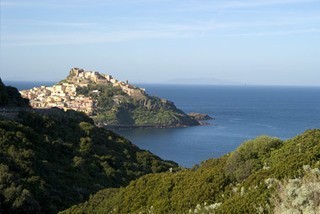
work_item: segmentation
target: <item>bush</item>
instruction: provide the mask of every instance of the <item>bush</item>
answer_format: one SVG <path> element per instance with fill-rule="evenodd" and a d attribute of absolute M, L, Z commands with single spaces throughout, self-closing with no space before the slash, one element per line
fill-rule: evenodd
<path fill-rule="evenodd" d="M 170 167 L 177 168 L 176 164 L 172 162 L 166 162 L 146 151 L 141 150 L 127 140 L 112 132 L 94 126 L 87 117 L 82 121 L 83 114 L 72 111 L 53 110 L 41 111 L 41 115 L 35 112 L 21 112 L 18 116 L 19 123 L 4 119 L 0 120 L 0 187 L 1 213 L 36 213 L 40 211 L 47 213 L 55 213 L 87 198 L 90 194 L 107 187 L 119 187 L 127 184 L 132 180 L 148 173 L 167 171 Z M 147 156 L 149 161 L 145 163 L 143 156 Z"/>
<path fill-rule="evenodd" d="M 287 211 L 296 212 L 291 207 L 301 212 L 315 213 L 319 206 L 319 174 L 316 178 L 309 175 L 306 170 L 302 170 L 301 164 L 309 163 L 311 168 L 320 167 L 320 130 L 310 130 L 292 139 L 282 142 L 278 139 L 264 136 L 246 142 L 241 145 L 233 152 L 220 158 L 207 160 L 199 166 L 192 169 L 185 169 L 175 172 L 146 175 L 132 182 L 125 188 L 120 188 L 109 197 L 108 190 L 101 191 L 97 197 L 94 196 L 88 201 L 65 212 L 69 213 L 75 210 L 82 213 L 95 213 L 110 211 L 117 213 L 185 213 L 228 213 L 272 213 L 276 211 L 283 212 Z M 274 202 L 274 195 L 280 195 L 278 205 Z M 148 158 L 141 156 L 141 161 L 148 163 Z M 289 180 L 303 175 L 303 180 Z M 281 184 L 281 188 L 277 189 L 277 181 Z M 277 206 L 288 203 L 284 208 Z M 296 181 L 288 186 L 291 181 Z M 286 194 L 281 196 L 281 191 Z"/>
<path fill-rule="evenodd" d="M 320 171 L 318 168 L 312 169 L 307 164 L 304 167 L 305 174 L 302 178 L 290 179 L 286 179 L 285 181 L 279 182 L 278 187 L 274 195 L 274 205 L 275 203 L 274 213 L 312 213 L 317 214 L 320 210 Z"/>
<path fill-rule="evenodd" d="M 273 138 L 266 136 L 261 136 L 253 140 L 250 140 L 242 144 L 233 152 L 232 152 L 228 158 L 225 171 L 227 175 L 231 177 L 231 179 L 237 182 L 241 182 L 249 176 L 255 171 L 262 168 L 263 166 L 268 164 L 266 161 L 270 155 L 272 150 L 279 148 L 282 144 L 282 141 L 277 138 Z"/>

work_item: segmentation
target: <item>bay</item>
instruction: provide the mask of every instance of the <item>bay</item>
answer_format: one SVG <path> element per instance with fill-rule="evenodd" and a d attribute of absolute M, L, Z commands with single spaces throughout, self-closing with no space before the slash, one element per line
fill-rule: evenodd
<path fill-rule="evenodd" d="M 221 156 L 233 150 L 246 140 L 252 139 L 260 135 L 266 135 L 278 137 L 284 140 L 292 137 L 303 132 L 308 129 L 320 128 L 320 87 L 299 87 L 277 86 L 224 86 L 182 85 L 140 84 L 140 86 L 146 89 L 147 93 L 174 101 L 177 107 L 186 112 L 197 112 L 207 114 L 216 119 L 208 121 L 211 125 L 180 128 L 146 129 L 137 129 L 115 130 L 115 132 L 127 138 L 142 149 L 148 150 L 166 160 L 172 160 L 185 167 L 191 167 L 207 159 Z M 14 86 L 20 90 L 42 85 L 50 86 L 55 82 L 8 82 L 4 81 L 5 84 Z"/>
<path fill-rule="evenodd" d="M 175 161 L 181 165 L 187 167 L 191 167 L 195 164 L 198 164 L 207 159 L 221 156 L 235 149 L 243 142 L 261 135 L 267 135 L 277 137 L 285 140 L 303 132 L 308 129 L 320 128 L 320 87 L 299 87 L 265 86 L 211 86 L 189 85 L 140 85 L 146 89 L 148 93 L 154 95 L 174 101 L 177 107 L 186 112 L 196 112 L 208 114 L 216 120 L 207 121 L 212 125 L 182 128 L 168 129 L 144 129 L 118 130 L 117 132 L 129 139 L 141 148 L 149 150 L 162 158 Z"/>

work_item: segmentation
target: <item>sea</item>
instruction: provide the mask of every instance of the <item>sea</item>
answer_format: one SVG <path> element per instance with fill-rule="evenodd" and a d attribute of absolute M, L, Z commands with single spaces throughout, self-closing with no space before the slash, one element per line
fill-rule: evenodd
<path fill-rule="evenodd" d="M 247 85 L 235 86 L 207 85 L 176 85 L 154 84 L 140 84 L 139 86 L 145 88 L 148 94 L 167 99 L 173 101 L 177 107 L 188 113 L 191 112 L 196 112 L 210 115 L 214 119 L 207 121 L 210 125 L 179 128 L 146 128 L 114 130 L 119 134 L 127 138 L 142 149 L 148 150 L 166 160 L 171 160 L 176 162 L 183 167 L 192 167 L 210 158 L 215 158 L 226 154 L 234 150 L 242 143 L 261 135 L 266 135 L 279 138 L 285 140 L 300 134 L 309 129 L 320 128 L 320 87 L 263 86 L 251 86 Z M 54 84 L 50 82 L 5 82 L 5 84 L 14 86 L 21 90 L 31 88 L 35 86 L 44 85 L 48 86 Z"/>

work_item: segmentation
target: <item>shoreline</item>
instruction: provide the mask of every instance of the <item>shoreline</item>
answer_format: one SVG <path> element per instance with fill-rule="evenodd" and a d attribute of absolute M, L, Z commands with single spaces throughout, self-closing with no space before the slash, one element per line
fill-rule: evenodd
<path fill-rule="evenodd" d="M 179 125 L 175 126 L 157 125 L 96 125 L 103 128 L 112 130 L 129 129 L 154 129 L 171 128 L 184 128 L 193 126 L 197 126 L 202 125 L 200 124 L 198 125 Z"/>
<path fill-rule="evenodd" d="M 199 120 L 197 125 L 98 125 L 96 126 L 111 130 L 115 130 L 126 129 L 126 130 L 133 129 L 154 129 L 177 128 L 184 128 L 196 126 L 205 126 L 212 125 L 211 123 L 201 120 Z M 209 119 L 212 120 L 214 119 Z"/>

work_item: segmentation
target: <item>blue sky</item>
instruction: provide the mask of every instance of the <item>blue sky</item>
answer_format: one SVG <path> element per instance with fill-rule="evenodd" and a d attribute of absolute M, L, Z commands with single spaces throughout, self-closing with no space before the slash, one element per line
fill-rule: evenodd
<path fill-rule="evenodd" d="M 119 79 L 142 83 L 153 82 L 165 82 L 182 79 L 218 79 L 249 84 L 276 85 L 320 85 L 320 0 L 210 0 L 66 0 L 1 0 L 0 76 L 3 80 L 56 81 L 63 79 L 72 67 L 79 67 L 111 74 Z"/>

